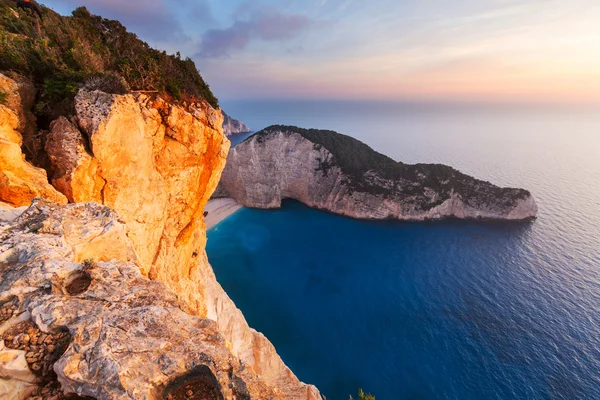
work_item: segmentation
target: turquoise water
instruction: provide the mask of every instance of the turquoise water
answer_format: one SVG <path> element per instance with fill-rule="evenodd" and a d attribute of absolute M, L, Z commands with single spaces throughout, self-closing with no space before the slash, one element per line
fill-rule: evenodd
<path fill-rule="evenodd" d="M 218 279 L 254 328 L 264 333 L 273 342 L 282 358 L 303 381 L 314 383 L 330 399 L 346 399 L 361 386 L 379 399 L 600 399 L 600 114 L 559 110 L 461 109 L 396 106 L 369 109 L 367 105 L 334 105 L 243 103 L 224 106 L 255 129 L 277 122 L 333 129 L 359 138 L 385 154 L 406 162 L 442 162 L 498 184 L 525 187 L 532 191 L 540 207 L 539 219 L 525 223 L 478 223 L 454 221 L 431 223 L 373 222 L 353 220 L 309 209 L 294 201 L 286 202 L 281 210 L 270 211 L 243 209 L 209 231 L 208 254 Z"/>

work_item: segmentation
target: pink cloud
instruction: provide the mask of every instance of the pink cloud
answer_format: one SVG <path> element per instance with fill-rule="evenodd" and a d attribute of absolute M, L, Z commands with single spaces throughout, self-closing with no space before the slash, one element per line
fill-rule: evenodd
<path fill-rule="evenodd" d="M 267 41 L 286 40 L 293 39 L 309 26 L 310 22 L 306 16 L 298 14 L 284 14 L 270 8 L 268 9 L 252 12 L 249 19 L 244 21 L 239 20 L 229 27 L 225 29 L 213 29 L 208 31 L 204 34 L 199 56 L 210 58 L 215 58 L 228 56 L 231 51 L 244 49 L 252 40 L 262 40 Z"/>

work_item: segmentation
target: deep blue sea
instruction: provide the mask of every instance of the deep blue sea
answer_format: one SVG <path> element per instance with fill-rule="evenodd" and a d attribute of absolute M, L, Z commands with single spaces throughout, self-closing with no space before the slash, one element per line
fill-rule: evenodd
<path fill-rule="evenodd" d="M 313 383 L 331 400 L 346 400 L 361 387 L 381 400 L 600 399 L 600 113 L 589 110 L 408 104 L 300 102 L 222 102 L 227 111 L 256 130 L 275 123 L 332 129 L 358 138 L 379 151 L 404 162 L 440 162 L 501 185 L 527 188 L 533 192 L 541 211 L 534 222 L 504 223 L 447 221 L 431 223 L 374 222 L 352 220 L 307 208 L 290 200 L 278 211 L 243 209 L 208 232 L 208 254 L 218 279 L 253 327 L 267 335 L 281 356 L 302 381 Z"/>

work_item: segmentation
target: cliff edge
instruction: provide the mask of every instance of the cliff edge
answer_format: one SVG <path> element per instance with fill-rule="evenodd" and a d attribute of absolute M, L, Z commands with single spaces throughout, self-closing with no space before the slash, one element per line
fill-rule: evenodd
<path fill-rule="evenodd" d="M 0 0 L 0 163 L 0 336 L 0 398 L 5 399 L 79 399 L 143 399 L 174 398 L 196 398 L 321 399 L 317 388 L 300 382 L 284 364 L 267 338 L 249 327 L 244 318 L 216 280 L 205 251 L 206 231 L 203 210 L 220 178 L 230 144 L 223 132 L 223 116 L 217 100 L 191 59 L 153 49 L 117 21 L 101 18 L 81 6 L 65 17 L 41 5 L 37 13 L 29 13 L 14 0 Z"/>
<path fill-rule="evenodd" d="M 531 194 L 525 189 L 501 188 L 490 183 L 470 177 L 448 166 L 437 164 L 422 164 L 410 165 L 395 161 L 377 152 L 358 140 L 332 131 L 310 130 L 289 126 L 271 126 L 254 135 L 231 150 L 221 180 L 223 190 L 243 206 L 259 208 L 279 208 L 283 199 L 295 199 L 309 206 L 356 218 L 367 219 L 432 220 L 447 218 L 511 220 L 522 220 L 536 217 L 537 206 Z"/>
<path fill-rule="evenodd" d="M 321 399 L 318 389 L 300 382 L 281 360 L 270 341 L 249 327 L 243 316 L 217 282 L 205 252 L 206 234 L 203 209 L 219 181 L 230 145 L 222 130 L 223 115 L 206 101 L 182 104 L 170 101 L 157 94 L 128 93 L 116 95 L 82 86 L 73 100 L 71 115 L 60 116 L 49 124 L 49 130 L 39 132 L 42 153 L 47 160 L 45 168 L 36 167 L 27 160 L 19 138 L 26 133 L 18 117 L 29 112 L 14 80 L 0 74 L 7 85 L 1 88 L 16 100 L 8 105 L 0 103 L 0 144 L 5 143 L 10 152 L 1 146 L 2 178 L 0 182 L 0 203 L 12 221 L 0 229 L 0 317 L 0 332 L 5 335 L 0 357 L 0 389 L 20 400 L 33 393 L 41 398 L 71 394 L 99 399 L 156 399 L 185 385 L 212 393 L 208 398 Z M 85 292 L 69 293 L 71 281 L 85 287 Z M 58 387 L 43 378 L 54 370 L 58 377 Z M 10 206 L 30 206 L 21 217 Z M 37 340 L 50 337 L 52 351 Z"/>

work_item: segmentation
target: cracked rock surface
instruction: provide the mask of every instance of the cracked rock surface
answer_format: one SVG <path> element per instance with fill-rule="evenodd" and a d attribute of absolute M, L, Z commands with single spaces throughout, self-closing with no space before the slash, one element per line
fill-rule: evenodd
<path fill-rule="evenodd" d="M 179 387 L 213 394 L 207 398 L 242 399 L 269 399 L 284 398 L 232 354 L 214 321 L 194 316 L 183 311 L 177 295 L 160 283 L 142 276 L 132 244 L 127 235 L 122 221 L 107 207 L 92 203 L 62 205 L 36 199 L 31 207 L 15 220 L 0 227 L 0 302 L 2 306 L 0 332 L 5 345 L 24 352 L 16 355 L 26 362 L 33 374 L 12 375 L 12 381 L 30 385 L 29 395 L 60 399 L 65 396 L 72 398 L 119 399 L 160 399 L 178 392 Z"/>

